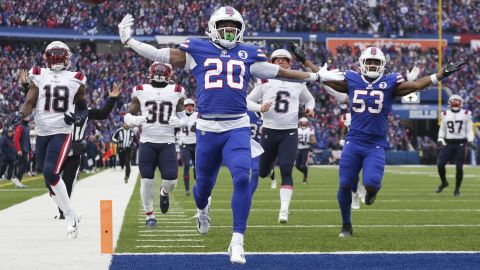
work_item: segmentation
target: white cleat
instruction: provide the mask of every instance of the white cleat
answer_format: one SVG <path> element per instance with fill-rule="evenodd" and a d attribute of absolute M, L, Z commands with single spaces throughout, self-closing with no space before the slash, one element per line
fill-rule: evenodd
<path fill-rule="evenodd" d="M 352 192 L 352 199 L 351 208 L 356 210 L 360 209 L 360 194 L 359 196 L 358 192 Z"/>
<path fill-rule="evenodd" d="M 288 211 L 286 211 L 280 210 L 278 220 L 279 223 L 286 224 L 288 221 Z"/>
<path fill-rule="evenodd" d="M 80 221 L 80 216 L 74 214 L 74 219 L 71 221 L 66 221 L 70 224 L 67 227 L 67 237 L 70 239 L 76 239 L 78 235 L 78 229 Z M 68 217 L 67 220 L 69 219 Z"/>
<path fill-rule="evenodd" d="M 275 179 L 274 178 L 271 182 L 271 189 L 276 189 L 277 188 L 277 184 Z"/>
<path fill-rule="evenodd" d="M 197 218 L 196 222 L 197 226 L 197 229 L 199 233 L 204 234 L 208 233 L 210 225 L 210 219 L 208 213 L 209 209 L 208 205 L 204 210 L 197 209 L 197 214 L 195 217 Z"/>
<path fill-rule="evenodd" d="M 229 257 L 232 264 L 245 264 L 246 262 L 245 254 L 243 246 L 243 243 L 235 242 L 231 242 L 229 247 L 228 250 Z"/>
<path fill-rule="evenodd" d="M 364 186 L 362 186 L 364 185 L 359 183 L 357 188 L 357 192 L 359 196 L 362 203 L 365 203 L 366 190 Z"/>

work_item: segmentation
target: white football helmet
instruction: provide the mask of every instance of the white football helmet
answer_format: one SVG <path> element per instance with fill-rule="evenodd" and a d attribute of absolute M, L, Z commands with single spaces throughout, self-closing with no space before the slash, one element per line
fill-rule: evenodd
<path fill-rule="evenodd" d="M 188 98 L 184 100 L 184 104 L 185 106 L 188 105 L 193 105 L 195 108 L 195 101 L 193 99 L 189 98 Z"/>
<path fill-rule="evenodd" d="M 243 36 L 245 28 L 245 24 L 243 19 L 241 15 L 238 11 L 231 7 L 226 6 L 218 9 L 212 14 L 209 20 L 208 25 L 208 32 L 205 33 L 210 37 L 212 42 L 220 44 L 221 46 L 229 49 L 234 47 L 238 43 L 243 41 Z M 235 29 L 235 34 L 231 36 L 224 31 L 230 27 L 217 28 L 217 24 L 221 21 L 230 21 L 234 22 L 237 26 Z"/>
<path fill-rule="evenodd" d="M 299 119 L 299 121 L 300 127 L 304 129 L 308 127 L 309 121 L 306 117 L 303 117 Z"/>
<path fill-rule="evenodd" d="M 448 101 L 450 109 L 454 112 L 457 112 L 461 110 L 463 102 L 463 100 L 461 96 L 455 94 L 451 96 L 450 96 Z"/>
<path fill-rule="evenodd" d="M 47 63 L 47 67 L 53 70 L 58 71 L 65 69 L 68 69 L 71 63 L 71 52 L 68 46 L 64 43 L 60 41 L 53 41 L 46 47 L 44 55 L 44 59 Z"/>
<path fill-rule="evenodd" d="M 290 52 L 284 49 L 277 49 L 271 54 L 270 58 L 272 62 L 273 62 L 275 58 L 286 58 L 290 60 L 290 61 L 292 60 L 292 56 Z"/>
<path fill-rule="evenodd" d="M 383 75 L 386 62 L 386 59 L 383 53 L 380 48 L 374 47 L 370 47 L 365 50 L 362 53 L 359 59 L 361 73 L 365 76 L 371 78 L 376 78 L 382 75 Z M 380 65 L 367 65 L 366 62 L 369 59 L 375 59 L 380 61 Z"/>

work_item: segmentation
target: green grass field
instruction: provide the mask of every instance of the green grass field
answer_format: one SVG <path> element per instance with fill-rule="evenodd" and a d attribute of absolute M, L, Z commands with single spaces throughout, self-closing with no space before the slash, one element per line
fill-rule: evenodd
<path fill-rule="evenodd" d="M 0 181 L 0 210 L 4 209 L 11 206 L 22 202 L 37 196 L 39 196 L 48 192 L 47 187 L 46 189 L 43 176 L 44 175 L 40 174 L 32 177 L 25 175 L 22 182 L 28 186 L 28 188 L 21 189 L 17 188 L 9 181 Z M 81 173 L 78 179 L 81 179 L 89 176 L 92 174 Z"/>
<path fill-rule="evenodd" d="M 453 197 L 454 175 L 454 168 L 450 166 L 447 170 L 450 186 L 441 195 L 434 192 L 439 182 L 435 167 L 387 167 L 383 181 L 383 186 L 374 205 L 368 207 L 363 204 L 361 210 L 352 210 L 352 221 L 354 228 L 354 237 L 347 239 L 337 238 L 341 225 L 341 218 L 336 198 L 338 173 L 337 168 L 310 168 L 309 185 L 301 185 L 301 175 L 296 171 L 294 175 L 295 186 L 291 204 L 288 224 L 278 224 L 279 190 L 270 189 L 270 180 L 260 179 L 259 187 L 253 199 L 245 241 L 245 251 L 250 252 L 368 251 L 431 251 L 480 250 L 480 167 L 464 168 L 465 175 L 461 197 Z M 192 196 L 185 196 L 183 183 L 180 179 L 176 190 L 171 196 L 171 205 L 169 213 L 162 215 L 159 210 L 159 194 L 160 180 L 155 181 L 155 212 L 157 219 L 157 229 L 145 229 L 143 209 L 139 194 L 139 180 L 126 211 L 126 215 L 116 250 L 117 253 L 192 252 L 225 252 L 230 241 L 232 228 L 230 201 L 232 190 L 231 178 L 227 170 L 222 168 L 212 195 L 213 199 L 210 215 L 212 224 L 208 235 L 198 235 L 195 226 L 195 219 L 190 219 L 196 212 L 196 207 Z"/>

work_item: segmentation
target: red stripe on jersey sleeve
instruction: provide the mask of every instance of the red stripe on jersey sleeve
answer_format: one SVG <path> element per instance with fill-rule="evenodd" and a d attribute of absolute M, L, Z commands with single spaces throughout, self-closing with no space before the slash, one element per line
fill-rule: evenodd
<path fill-rule="evenodd" d="M 468 115 L 469 114 L 469 110 L 465 110 L 465 114 Z"/>
<path fill-rule="evenodd" d="M 37 67 L 33 67 L 33 74 L 36 75 L 40 75 L 41 71 L 41 68 Z"/>
<path fill-rule="evenodd" d="M 143 85 L 137 85 L 136 88 L 137 92 L 139 90 L 143 90 Z"/>
<path fill-rule="evenodd" d="M 263 84 L 268 83 L 268 80 L 266 79 L 262 79 L 261 82 Z"/>
<path fill-rule="evenodd" d="M 446 115 L 446 111 L 443 111 L 442 115 L 443 113 L 444 117 Z"/>
<path fill-rule="evenodd" d="M 83 72 L 77 72 L 75 76 L 73 77 L 76 79 L 82 81 L 84 78 L 85 76 L 81 73 Z"/>
<path fill-rule="evenodd" d="M 179 85 L 175 85 L 174 92 L 179 92 L 180 93 L 181 92 L 181 88 L 183 88 Z"/>

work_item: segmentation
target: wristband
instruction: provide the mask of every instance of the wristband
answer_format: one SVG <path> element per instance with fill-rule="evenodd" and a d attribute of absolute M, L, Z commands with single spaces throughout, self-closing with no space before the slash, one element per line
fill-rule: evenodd
<path fill-rule="evenodd" d="M 436 85 L 438 82 L 437 76 L 435 73 L 431 75 L 430 78 L 432 82 L 432 84 Z"/>

